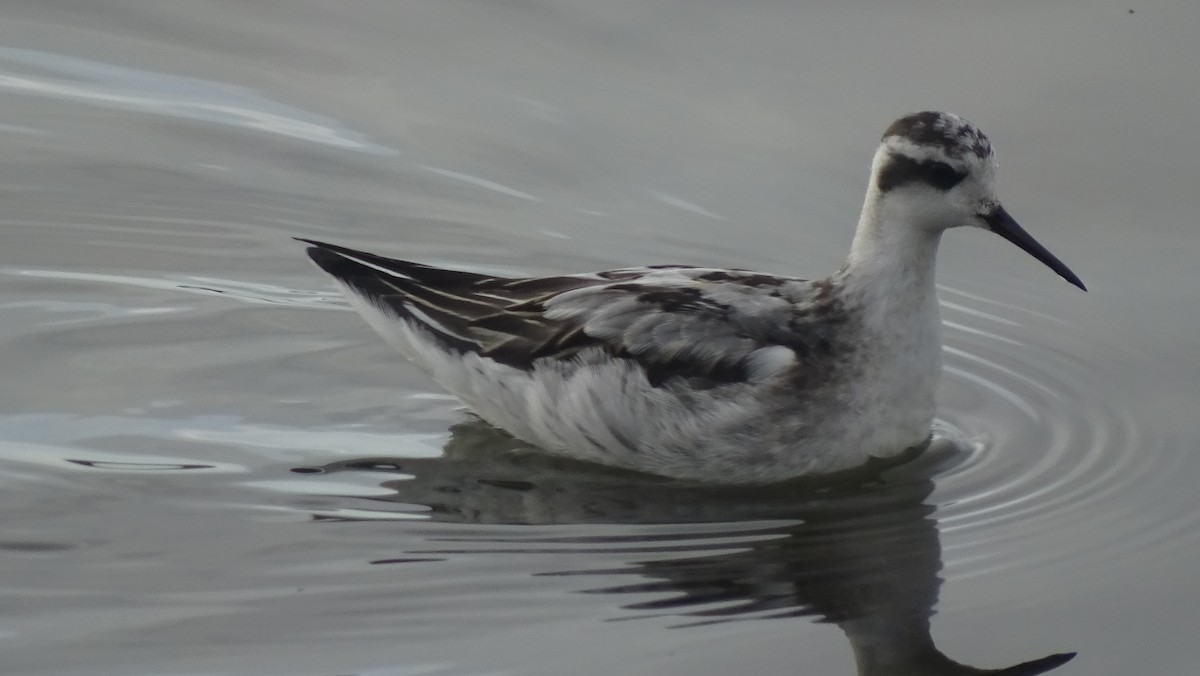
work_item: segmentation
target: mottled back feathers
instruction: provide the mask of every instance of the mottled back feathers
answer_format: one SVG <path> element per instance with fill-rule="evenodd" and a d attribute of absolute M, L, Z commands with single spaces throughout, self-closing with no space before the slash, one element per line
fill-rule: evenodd
<path fill-rule="evenodd" d="M 583 360 L 614 357 L 636 361 L 652 384 L 659 385 L 671 378 L 686 378 L 692 386 L 760 380 L 776 375 L 803 360 L 830 352 L 843 310 L 832 294 L 820 292 L 819 283 L 742 271 L 673 266 L 622 269 L 582 275 L 513 279 L 440 269 L 304 239 L 312 246 L 307 250 L 313 261 L 362 298 L 430 332 L 443 346 L 461 353 L 474 353 L 518 369 L 530 370 L 537 360 Z"/>

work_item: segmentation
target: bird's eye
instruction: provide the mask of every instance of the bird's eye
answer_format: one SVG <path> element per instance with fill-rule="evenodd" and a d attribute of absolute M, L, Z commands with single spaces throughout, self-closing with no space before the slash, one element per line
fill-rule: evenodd
<path fill-rule="evenodd" d="M 917 161 L 905 156 L 892 154 L 880 172 L 878 184 L 881 191 L 886 192 L 904 184 L 921 183 L 942 191 L 949 190 L 966 178 L 966 173 L 946 163 L 934 160 Z"/>

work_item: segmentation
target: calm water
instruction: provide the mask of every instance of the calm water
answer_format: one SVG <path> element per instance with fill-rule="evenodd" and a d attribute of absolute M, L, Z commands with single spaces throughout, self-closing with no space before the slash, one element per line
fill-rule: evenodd
<path fill-rule="evenodd" d="M 941 651 L 958 662 L 993 667 L 1078 650 L 1061 674 L 1185 674 L 1200 671 L 1199 523 L 1200 271 L 1195 207 L 1200 7 L 1194 1 L 889 4 L 658 2 L 359 2 L 193 2 L 21 0 L 0 6 L 0 581 L 0 662 L 6 675 L 161 675 L 854 674 L 883 651 Z M 947 362 L 940 424 L 970 441 L 968 453 L 933 453 L 863 489 L 702 489 L 543 458 L 480 425 L 372 334 L 289 237 L 316 237 L 446 265 L 502 273 L 546 273 L 660 262 L 725 265 L 816 276 L 835 270 L 849 243 L 876 138 L 897 114 L 928 108 L 955 109 L 985 128 L 999 149 L 1001 193 L 1014 215 L 1088 282 L 1084 295 L 997 237 L 952 231 L 941 249 Z"/>

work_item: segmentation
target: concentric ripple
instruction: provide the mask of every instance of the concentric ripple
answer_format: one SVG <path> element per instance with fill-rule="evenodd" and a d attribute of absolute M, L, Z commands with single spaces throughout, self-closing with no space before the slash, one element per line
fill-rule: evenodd
<path fill-rule="evenodd" d="M 970 456 L 938 477 L 932 500 L 939 505 L 938 521 L 945 540 L 947 568 L 952 576 L 976 575 L 1000 566 L 1036 565 L 1084 556 L 1091 576 L 1110 563 L 1126 566 L 1142 556 L 1157 556 L 1165 544 L 1188 532 L 1189 490 L 1178 484 L 1187 455 L 1178 453 L 1162 429 L 1150 429 L 1130 411 L 1119 388 L 1123 374 L 1117 370 L 1137 363 L 1149 369 L 1169 362 L 1130 352 L 1109 336 L 1088 335 L 1074 325 L 1022 305 L 1011 305 L 944 288 L 945 372 L 941 397 L 941 419 L 980 443 Z"/>

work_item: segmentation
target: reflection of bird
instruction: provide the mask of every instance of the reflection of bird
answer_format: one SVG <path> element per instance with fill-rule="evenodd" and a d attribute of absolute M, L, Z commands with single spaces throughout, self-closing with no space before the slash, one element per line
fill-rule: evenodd
<path fill-rule="evenodd" d="M 583 459 L 670 476 L 722 482 L 761 482 L 846 469 L 921 444 L 929 437 L 940 358 L 940 326 L 933 267 L 940 236 L 948 228 L 967 225 L 993 230 L 1083 289 L 1081 281 L 1019 226 L 998 202 L 993 185 L 995 162 L 989 140 L 973 126 L 952 114 L 927 112 L 900 118 L 888 128 L 875 155 L 863 210 L 847 262 L 835 275 L 817 282 L 738 270 L 661 266 L 542 278 L 507 279 L 430 267 L 309 240 L 309 257 L 341 283 L 353 303 L 390 342 L 486 420 L 541 448 Z"/>
<path fill-rule="evenodd" d="M 596 576 L 626 575 L 631 582 L 590 591 L 594 593 L 655 595 L 657 600 L 625 605 L 628 612 L 652 611 L 688 616 L 687 624 L 767 617 L 810 616 L 839 625 L 851 643 L 860 676 L 963 676 L 974 674 L 1030 676 L 1051 670 L 1074 656 L 1063 653 L 995 672 L 954 663 L 934 646 L 929 623 L 940 589 L 941 549 L 932 506 L 924 502 L 933 487 L 930 476 L 943 465 L 946 455 L 937 447 L 908 464 L 860 477 L 860 485 L 782 484 L 765 487 L 723 487 L 688 484 L 620 471 L 598 471 L 592 466 L 521 450 L 519 443 L 478 421 L 455 425 L 443 459 L 358 459 L 325 466 L 325 472 L 373 470 L 405 475 L 382 484 L 393 493 L 373 499 L 426 507 L 434 520 L 463 523 L 545 524 L 658 524 L 643 536 L 636 527 L 615 538 L 609 530 L 601 536 L 571 535 L 569 549 L 558 550 L 554 562 L 575 550 L 581 557 L 569 572 L 535 571 L 540 576 L 572 577 L 585 584 Z M 607 559 L 627 551 L 629 564 L 601 570 L 581 570 L 599 549 Z M 396 560 L 435 559 L 441 552 L 433 542 L 431 548 L 407 552 Z M 510 528 L 500 536 L 504 552 L 520 552 L 519 539 Z M 549 544 L 544 532 L 530 533 L 529 548 L 543 553 Z M 683 527 L 673 534 L 665 524 L 710 523 L 701 534 Z M 477 534 L 472 540 L 489 559 L 502 555 Z M 648 560 L 648 552 L 664 545 L 662 556 Z"/>

